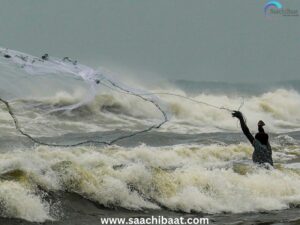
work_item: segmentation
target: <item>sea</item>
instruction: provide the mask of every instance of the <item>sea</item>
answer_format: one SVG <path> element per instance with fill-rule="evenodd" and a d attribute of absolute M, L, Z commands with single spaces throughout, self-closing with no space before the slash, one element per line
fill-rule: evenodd
<path fill-rule="evenodd" d="M 135 85 L 123 75 L 114 74 L 107 69 L 84 66 L 75 61 L 51 57 L 44 60 L 24 53 L 0 48 L 0 98 L 5 101 L 0 102 L 0 225 L 31 225 L 35 224 L 56 225 L 101 225 L 101 218 L 113 217 L 136 218 L 156 216 L 193 218 L 208 217 L 211 224 L 300 224 L 300 81 L 246 83 L 206 82 L 182 80 L 165 80 L 151 86 L 140 80 Z M 252 133 L 257 133 L 257 122 L 263 119 L 273 152 L 274 169 L 252 163 L 253 148 L 241 131 L 238 121 L 231 116 L 231 110 L 241 110 Z"/>

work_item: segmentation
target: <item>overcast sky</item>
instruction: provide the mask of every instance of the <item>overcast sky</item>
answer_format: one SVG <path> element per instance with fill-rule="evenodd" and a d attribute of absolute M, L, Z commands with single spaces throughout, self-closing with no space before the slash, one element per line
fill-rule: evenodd
<path fill-rule="evenodd" d="M 252 0 L 12 0 L 0 0 L 0 46 L 22 51 L 36 55 L 40 55 L 46 52 L 56 56 L 70 56 L 90 65 L 97 66 L 103 66 L 119 73 L 129 73 L 143 77 L 152 75 L 169 79 L 183 79 L 205 81 L 250 81 L 300 79 L 299 73 L 300 65 L 300 17 L 293 17 L 273 16 L 269 19 L 264 16 L 263 8 L 266 1 Z M 284 8 L 296 9 L 300 10 L 300 0 L 280 0 Z"/>

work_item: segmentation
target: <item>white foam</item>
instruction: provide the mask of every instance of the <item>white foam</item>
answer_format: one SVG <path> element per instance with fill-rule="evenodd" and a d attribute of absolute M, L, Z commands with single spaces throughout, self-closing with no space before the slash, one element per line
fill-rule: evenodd
<path fill-rule="evenodd" d="M 13 181 L 0 181 L 0 196 L 2 216 L 17 218 L 21 218 L 29 221 L 38 222 L 43 222 L 47 220 L 54 220 L 49 214 L 49 205 L 41 199 L 41 197 L 33 193 L 27 188 L 21 184 Z"/>
<path fill-rule="evenodd" d="M 18 170 L 25 171 L 28 181 L 32 184 L 37 184 L 47 190 L 67 190 L 81 195 L 106 206 L 122 207 L 133 210 L 148 209 L 157 209 L 163 206 L 171 210 L 180 210 L 186 212 L 194 211 L 212 213 L 225 212 L 243 212 L 273 210 L 288 208 L 290 203 L 300 204 L 300 174 L 298 170 L 288 168 L 267 170 L 256 166 L 251 163 L 251 156 L 252 150 L 251 146 L 245 144 L 233 145 L 214 145 L 209 146 L 193 145 L 183 145 L 164 147 L 151 147 L 144 145 L 133 148 L 127 148 L 114 146 L 105 148 L 83 147 L 65 150 L 66 149 L 39 147 L 34 150 L 8 152 L 0 155 L 0 170 L 2 174 L 12 170 Z M 18 180 L 12 183 L 21 189 L 25 197 L 30 198 L 33 202 L 34 213 L 27 216 L 17 213 L 11 216 L 35 221 L 49 218 L 48 212 L 42 202 L 42 197 L 37 194 L 27 194 L 31 193 L 27 186 L 21 186 Z M 13 205 L 18 205 L 19 197 L 8 200 Z M 13 196 L 14 190 L 10 193 L 4 195 Z M 8 187 L 4 193 L 11 191 Z M 273 161 L 278 162 L 276 156 Z M 44 216 L 37 218 L 39 214 Z"/>

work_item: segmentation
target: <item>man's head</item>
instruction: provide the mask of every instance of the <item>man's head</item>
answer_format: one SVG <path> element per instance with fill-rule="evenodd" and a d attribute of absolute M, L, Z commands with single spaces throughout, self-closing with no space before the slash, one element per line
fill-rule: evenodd
<path fill-rule="evenodd" d="M 264 125 L 265 127 L 265 123 L 261 120 L 259 120 L 257 126 L 258 124 L 258 130 L 259 132 L 255 135 L 255 139 L 259 140 L 261 144 L 266 145 L 268 144 L 268 134 L 266 134 L 263 128 Z"/>
<path fill-rule="evenodd" d="M 257 125 L 260 126 L 265 126 L 265 123 L 261 120 L 259 120 Z"/>
<path fill-rule="evenodd" d="M 261 120 L 259 120 L 257 126 L 258 124 L 258 131 L 260 132 L 264 132 L 263 126 L 265 126 L 265 123 Z"/>

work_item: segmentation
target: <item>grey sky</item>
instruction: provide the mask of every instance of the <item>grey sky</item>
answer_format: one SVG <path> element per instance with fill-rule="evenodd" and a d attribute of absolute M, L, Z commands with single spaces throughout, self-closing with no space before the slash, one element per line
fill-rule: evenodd
<path fill-rule="evenodd" d="M 153 73 L 158 77 L 168 78 L 212 81 L 247 81 L 299 79 L 300 59 L 300 17 L 278 17 L 271 19 L 264 18 L 263 7 L 266 1 L 243 0 L 41 0 L 0 0 L 0 45 L 6 47 L 37 55 L 47 52 L 56 56 L 71 56 L 85 63 L 95 66 L 103 66 L 119 73 L 130 73 L 140 76 L 148 76 Z M 284 8 L 300 9 L 300 1 L 292 0 L 281 0 Z"/>

